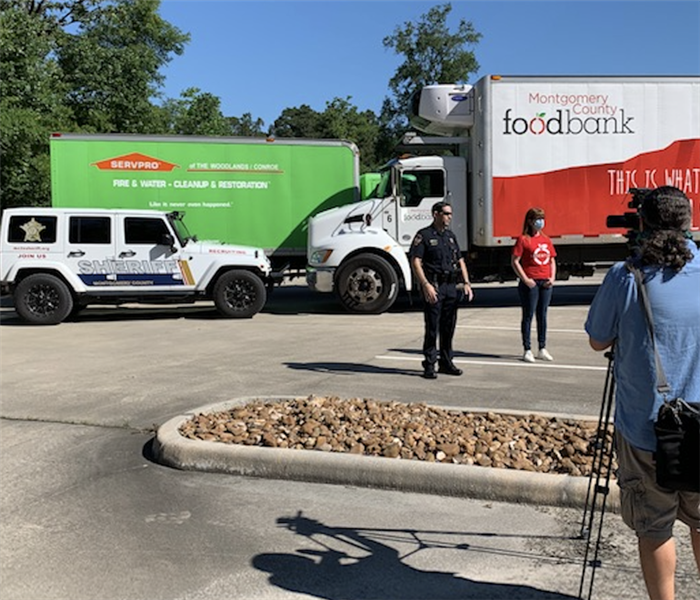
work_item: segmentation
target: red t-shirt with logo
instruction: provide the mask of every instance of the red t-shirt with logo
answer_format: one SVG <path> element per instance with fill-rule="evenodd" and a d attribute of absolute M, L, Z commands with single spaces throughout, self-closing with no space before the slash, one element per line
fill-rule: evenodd
<path fill-rule="evenodd" d="M 549 237 L 540 232 L 533 236 L 520 235 L 517 239 L 513 251 L 513 255 L 521 259 L 521 265 L 527 276 L 532 279 L 547 279 L 551 277 L 552 269 L 551 261 L 556 255 L 556 251 Z"/>

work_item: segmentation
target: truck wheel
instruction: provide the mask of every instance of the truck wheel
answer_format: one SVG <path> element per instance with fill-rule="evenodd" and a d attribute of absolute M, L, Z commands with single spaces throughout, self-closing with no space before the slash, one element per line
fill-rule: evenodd
<path fill-rule="evenodd" d="M 54 275 L 39 273 L 24 278 L 17 286 L 14 293 L 14 301 L 15 309 L 19 316 L 28 323 L 40 325 L 50 325 L 57 324 L 66 319 L 73 309 L 73 298 L 66 284 L 60 279 Z"/>
<path fill-rule="evenodd" d="M 243 270 L 232 270 L 221 275 L 215 285 L 213 292 L 213 298 L 216 308 L 222 315 L 232 318 L 251 318 L 262 309 L 266 301 L 266 289 L 260 278 L 253 273 Z"/>
<path fill-rule="evenodd" d="M 336 276 L 335 286 L 337 294 L 343 306 L 350 312 L 372 314 L 379 314 L 389 309 L 393 304 L 398 294 L 399 283 L 396 273 L 388 261 L 378 255 L 364 254 L 353 258 L 340 268 Z"/>

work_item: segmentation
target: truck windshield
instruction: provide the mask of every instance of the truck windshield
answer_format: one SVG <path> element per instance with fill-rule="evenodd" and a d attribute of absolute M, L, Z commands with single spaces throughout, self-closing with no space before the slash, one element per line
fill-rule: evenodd
<path fill-rule="evenodd" d="M 387 169 L 382 171 L 380 181 L 375 191 L 376 198 L 384 198 L 391 195 L 391 169 Z"/>
<path fill-rule="evenodd" d="M 177 235 L 182 246 L 185 246 L 189 240 L 196 242 L 197 240 L 196 235 L 191 235 L 183 220 L 184 213 L 177 212 L 173 212 L 168 214 L 168 219 Z"/>

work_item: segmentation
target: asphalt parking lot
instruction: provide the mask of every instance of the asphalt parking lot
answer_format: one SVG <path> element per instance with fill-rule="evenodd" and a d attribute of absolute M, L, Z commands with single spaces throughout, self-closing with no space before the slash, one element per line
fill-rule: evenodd
<path fill-rule="evenodd" d="M 246 322 L 221 319 L 212 306 L 88 308 L 74 321 L 51 327 L 23 326 L 5 297 L 0 306 L 1 409 L 0 574 L 4 600 L 105 600 L 251 598 L 393 598 L 512 598 L 557 599 L 577 597 L 582 545 L 575 540 L 581 511 L 368 489 L 174 470 L 153 462 L 149 449 L 155 427 L 196 407 L 242 397 L 317 395 L 357 396 L 467 408 L 510 409 L 598 416 L 607 360 L 590 350 L 582 327 L 597 281 L 572 280 L 557 287 L 550 313 L 549 348 L 556 362 L 527 365 L 520 361 L 518 297 L 511 283 L 477 286 L 475 303 L 461 308 L 455 346 L 463 377 L 421 379 L 422 312 L 405 297 L 386 315 L 365 316 L 345 314 L 331 298 L 315 296 L 294 282 L 276 291 L 261 314 Z M 598 598 L 644 599 L 632 537 L 613 514 L 605 528 L 603 566 L 598 573 Z M 679 539 L 680 598 L 700 597 L 700 590 L 685 536 Z"/>
<path fill-rule="evenodd" d="M 246 321 L 221 319 L 211 305 L 205 303 L 180 307 L 89 307 L 75 321 L 54 327 L 28 327 L 19 322 L 10 306 L 2 307 L 3 391 L 4 416 L 16 418 L 37 417 L 34 408 L 47 420 L 80 421 L 119 426 L 148 427 L 189 408 L 241 396 L 327 394 L 368 397 L 460 407 L 508 408 L 592 415 L 598 415 L 607 360 L 589 349 L 583 328 L 587 307 L 597 287 L 587 280 L 574 280 L 558 287 L 549 314 L 549 348 L 556 362 L 530 365 L 520 361 L 519 305 L 513 284 L 478 285 L 474 303 L 461 307 L 455 341 L 455 361 L 466 373 L 461 377 L 442 377 L 433 382 L 421 379 L 422 315 L 419 304 L 404 296 L 390 312 L 380 315 L 354 315 L 345 313 L 331 297 L 312 294 L 299 284 L 276 289 L 262 313 Z M 53 388 L 57 381 L 68 383 L 59 403 L 41 402 L 40 409 L 30 400 Z"/>

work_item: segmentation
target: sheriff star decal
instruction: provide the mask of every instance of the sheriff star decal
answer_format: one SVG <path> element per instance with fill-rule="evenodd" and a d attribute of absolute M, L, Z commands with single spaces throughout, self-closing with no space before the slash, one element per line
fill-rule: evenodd
<path fill-rule="evenodd" d="M 32 216 L 32 219 L 20 227 L 25 233 L 24 242 L 41 242 L 41 233 L 46 227 L 37 221 Z"/>

